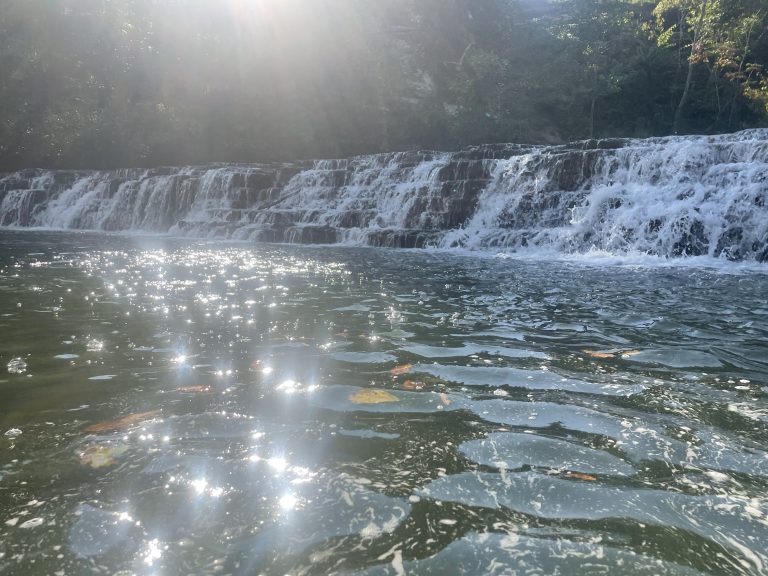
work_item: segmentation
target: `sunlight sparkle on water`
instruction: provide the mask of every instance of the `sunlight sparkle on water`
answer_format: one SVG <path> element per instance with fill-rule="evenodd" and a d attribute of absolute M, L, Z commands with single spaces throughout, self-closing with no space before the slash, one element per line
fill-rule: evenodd
<path fill-rule="evenodd" d="M 298 503 L 298 499 L 294 495 L 290 494 L 285 494 L 280 498 L 279 502 L 280 508 L 287 511 L 295 509 Z"/>
<path fill-rule="evenodd" d="M 9 410 L 1 430 L 0 505 L 10 516 L 0 519 L 0 573 L 38 574 L 87 572 L 161 574 L 196 571 L 238 573 L 243 560 L 268 546 L 267 561 L 247 573 L 309 573 L 390 568 L 393 550 L 403 550 L 395 563 L 407 573 L 427 573 L 454 548 L 472 550 L 467 561 L 514 569 L 520 561 L 498 543 L 507 529 L 520 535 L 519 551 L 548 563 L 543 573 L 574 573 L 570 558 L 588 558 L 607 573 L 617 566 L 647 574 L 682 575 L 692 562 L 714 574 L 762 573 L 768 561 L 763 550 L 768 522 L 766 438 L 768 379 L 762 352 L 768 332 L 767 277 L 716 277 L 716 287 L 704 272 L 604 271 L 504 262 L 371 252 L 346 254 L 348 265 L 326 264 L 328 248 L 298 259 L 305 249 L 264 247 L 191 249 L 186 245 L 164 253 L 165 280 L 157 280 L 158 262 L 142 249 L 105 258 L 96 248 L 81 268 L 29 270 L 26 287 L 6 277 L 7 353 L 0 367 L 8 384 L 0 405 Z M 93 441 L 121 451 L 113 464 L 79 475 L 77 457 Z M 45 322 L 58 290 L 65 298 L 62 311 L 45 326 L 51 334 L 26 333 L 30 323 Z M 81 480 L 82 488 L 50 483 L 49 468 Z M 29 362 L 33 380 L 5 369 L 15 356 Z M 43 556 L 53 545 L 73 552 L 57 565 Z M 94 424 L 106 429 L 102 438 L 85 432 Z M 118 374 L 113 380 L 90 381 L 99 374 Z M 85 352 L 90 338 L 105 346 Z M 373 556 L 361 556 L 375 537 Z M 639 554 L 632 542 L 648 541 Z M 562 515 L 569 531 L 557 530 Z M 455 276 L 463 284 L 443 284 Z"/>
<path fill-rule="evenodd" d="M 277 386 L 277 390 L 279 390 L 287 394 L 292 394 L 298 391 L 301 385 L 293 380 L 286 380 Z"/>
<path fill-rule="evenodd" d="M 214 487 L 216 488 L 212 488 L 209 492 L 212 498 L 219 498 L 220 496 L 224 494 L 224 488 L 220 487 Z"/>
<path fill-rule="evenodd" d="M 162 557 L 163 550 L 161 549 L 159 541 L 157 539 L 153 539 L 147 543 L 147 549 L 144 556 L 144 563 L 151 566 L 158 560 Z"/>
<path fill-rule="evenodd" d="M 268 465 L 278 472 L 282 472 L 286 470 L 288 466 L 288 461 L 281 457 L 272 457 L 267 460 Z"/>

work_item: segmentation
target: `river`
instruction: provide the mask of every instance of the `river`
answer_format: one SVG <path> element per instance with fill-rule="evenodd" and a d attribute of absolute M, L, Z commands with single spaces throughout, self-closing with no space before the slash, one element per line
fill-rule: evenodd
<path fill-rule="evenodd" d="M 0 574 L 628 574 L 765 574 L 768 569 L 768 278 L 763 267 L 681 265 L 664 259 L 636 261 L 524 258 L 430 250 L 294 246 L 68 232 L 2 231 L 0 245 Z"/>

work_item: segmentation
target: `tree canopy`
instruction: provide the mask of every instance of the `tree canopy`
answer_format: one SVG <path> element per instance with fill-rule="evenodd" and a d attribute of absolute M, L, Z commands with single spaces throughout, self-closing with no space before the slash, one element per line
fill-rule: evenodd
<path fill-rule="evenodd" d="M 337 156 L 420 147 L 448 149 L 480 142 L 556 142 L 579 138 L 721 132 L 768 124 L 768 6 L 760 0 L 274 0 L 4 0 L 0 12 L 0 169 L 30 166 L 99 167 L 226 162 L 253 162 Z"/>

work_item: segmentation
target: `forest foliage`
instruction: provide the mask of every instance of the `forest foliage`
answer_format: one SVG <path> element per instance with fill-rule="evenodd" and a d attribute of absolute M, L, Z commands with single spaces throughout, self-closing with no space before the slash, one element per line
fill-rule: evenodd
<path fill-rule="evenodd" d="M 102 167 L 220 162 L 256 162 L 337 156 L 415 148 L 451 149 L 481 142 L 524 142 L 555 143 L 579 138 L 725 132 L 768 124 L 768 4 L 763 0 L 224 0 L 3 0 L 0 16 L 0 170 L 31 166 L 68 167 Z"/>

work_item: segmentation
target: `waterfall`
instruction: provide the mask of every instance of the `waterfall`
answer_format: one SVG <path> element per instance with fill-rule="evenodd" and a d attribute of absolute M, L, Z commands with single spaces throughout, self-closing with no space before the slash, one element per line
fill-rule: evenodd
<path fill-rule="evenodd" d="M 705 256 L 735 260 L 768 261 L 768 129 L 754 129 L 726 135 L 628 139 L 592 140 L 557 146 L 484 145 L 449 153 L 413 151 L 290 164 L 224 165 L 102 171 L 56 171 L 33 169 L 0 175 L 0 226 L 164 233 L 181 236 L 279 242 L 520 251 L 543 249 L 572 255 L 597 250 L 615 254 L 647 254 L 668 257 Z"/>

